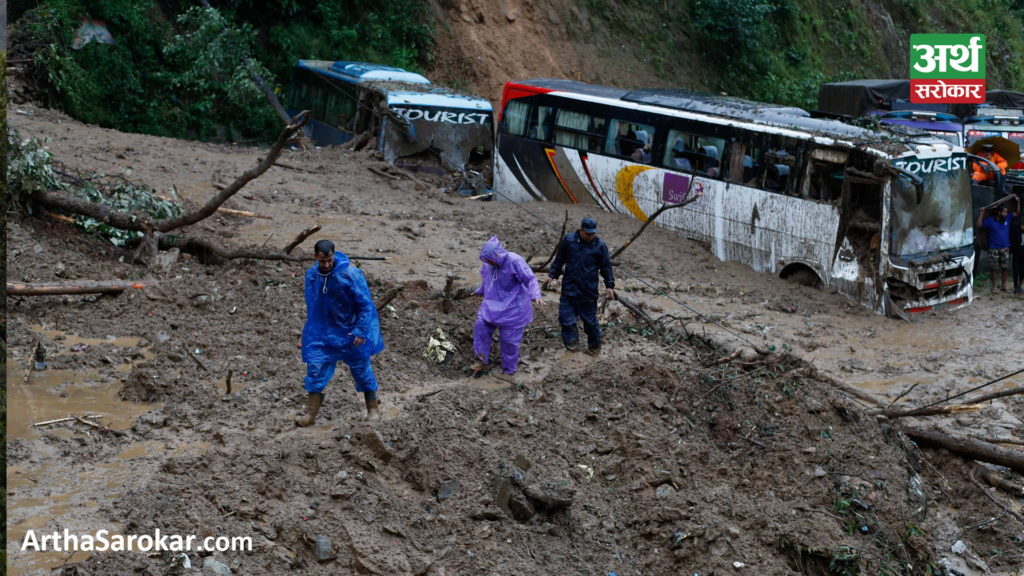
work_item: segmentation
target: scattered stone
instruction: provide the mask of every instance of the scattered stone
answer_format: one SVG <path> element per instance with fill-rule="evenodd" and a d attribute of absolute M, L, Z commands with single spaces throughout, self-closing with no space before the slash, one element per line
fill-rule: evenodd
<path fill-rule="evenodd" d="M 653 487 L 657 487 L 663 484 L 670 483 L 672 482 L 672 474 L 666 470 L 658 470 L 646 476 L 648 483 Z"/>
<path fill-rule="evenodd" d="M 529 459 L 521 454 L 515 457 L 514 462 L 517 466 L 523 470 L 528 472 L 531 468 L 533 464 Z"/>
<path fill-rule="evenodd" d="M 575 494 L 575 490 L 567 485 L 555 484 L 548 484 L 544 485 L 535 483 L 523 487 L 523 491 L 527 497 L 542 504 L 546 507 L 553 508 L 571 506 Z"/>
<path fill-rule="evenodd" d="M 151 411 L 144 414 L 139 419 L 144 423 L 154 427 L 163 427 L 166 422 L 166 418 L 164 415 Z"/>
<path fill-rule="evenodd" d="M 376 430 L 371 430 L 362 437 L 362 444 L 372 451 L 375 456 L 382 460 L 386 464 L 390 462 L 394 455 L 391 448 Z"/>
<path fill-rule="evenodd" d="M 179 248 L 171 248 L 170 250 L 158 253 L 155 257 L 152 263 L 154 270 L 161 274 L 169 274 L 173 266 L 178 262 L 181 254 Z"/>
<path fill-rule="evenodd" d="M 500 520 L 508 517 L 500 507 L 492 506 L 471 514 L 471 518 L 475 520 Z"/>
<path fill-rule="evenodd" d="M 476 536 L 480 539 L 486 539 L 491 535 L 491 531 L 490 527 L 485 525 L 476 532 Z"/>
<path fill-rule="evenodd" d="M 656 493 L 656 497 L 660 499 L 666 498 L 670 497 L 676 493 L 675 488 L 668 484 L 663 484 L 657 488 Z"/>
<path fill-rule="evenodd" d="M 459 493 L 460 489 L 460 484 L 457 478 L 442 482 L 438 490 L 437 495 L 438 501 L 444 501 Z"/>
<path fill-rule="evenodd" d="M 528 498 L 518 489 L 512 489 L 508 501 L 508 507 L 511 515 L 516 521 L 525 522 L 531 518 L 536 514 L 536 510 Z"/>
<path fill-rule="evenodd" d="M 814 475 L 817 477 L 824 477 L 827 473 L 822 467 L 818 466 L 816 466 L 814 470 Z"/>
<path fill-rule="evenodd" d="M 739 528 L 735 526 L 730 526 L 727 531 L 728 531 L 729 535 L 733 537 L 739 537 L 741 533 L 741 532 Z"/>
<path fill-rule="evenodd" d="M 321 535 L 316 535 L 316 542 L 314 548 L 314 554 L 318 560 L 323 561 L 329 560 L 332 556 L 331 551 L 331 541 L 327 536 Z"/>
<path fill-rule="evenodd" d="M 212 557 L 207 557 L 204 563 L 204 572 L 211 573 L 220 576 L 230 576 L 232 573 L 228 566 L 216 560 Z"/>

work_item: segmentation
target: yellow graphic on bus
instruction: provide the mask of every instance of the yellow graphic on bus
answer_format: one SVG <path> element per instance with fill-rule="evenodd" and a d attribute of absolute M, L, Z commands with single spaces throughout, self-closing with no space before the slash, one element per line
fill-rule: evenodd
<path fill-rule="evenodd" d="M 634 217 L 642 221 L 646 221 L 647 215 L 641 210 L 636 201 L 634 194 L 634 179 L 641 173 L 651 169 L 653 167 L 637 165 L 623 167 L 616 176 L 615 185 L 616 191 L 619 198 L 624 205 Z"/>

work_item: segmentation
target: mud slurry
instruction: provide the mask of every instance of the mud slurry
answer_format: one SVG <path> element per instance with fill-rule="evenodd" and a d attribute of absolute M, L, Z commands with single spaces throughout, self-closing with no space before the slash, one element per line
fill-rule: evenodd
<path fill-rule="evenodd" d="M 436 296 L 450 270 L 461 287 L 478 281 L 476 250 L 494 232 L 516 252 L 547 256 L 555 236 L 510 207 L 403 189 L 382 192 L 363 159 L 323 150 L 313 175 L 276 171 L 251 184 L 234 208 L 272 214 L 280 232 L 261 221 L 215 218 L 203 223 L 205 233 L 259 245 L 272 232 L 289 237 L 315 219 L 350 254 L 388 254 L 388 262 L 361 264 L 375 298 L 397 285 L 405 289 L 380 316 L 387 349 L 375 358 L 384 421 L 370 428 L 346 370 L 340 369 L 315 426 L 299 430 L 291 421 L 305 406 L 298 342 L 305 317 L 302 266 L 264 262 L 204 263 L 189 255 L 161 273 L 124 263 L 131 254 L 53 220 L 10 214 L 10 275 L 28 281 L 53 281 L 57 262 L 70 278 L 163 278 L 162 288 L 108 296 L 9 299 L 9 398 L 13 431 L 8 444 L 9 546 L 11 572 L 47 574 L 65 558 L 19 551 L 17 542 L 31 528 L 252 537 L 253 551 L 211 555 L 235 574 L 579 574 L 842 573 L 855 559 L 872 562 L 866 573 L 928 574 L 946 556 L 966 574 L 979 574 L 982 561 L 995 573 L 1011 574 L 1022 565 L 1020 527 L 971 483 L 964 461 L 947 453 L 917 449 L 893 425 L 865 416 L 862 406 L 798 372 L 808 356 L 840 378 L 852 375 L 884 382 L 919 376 L 920 365 L 938 366 L 943 380 L 928 395 L 1000 369 L 1015 349 L 994 334 L 944 336 L 943 345 L 967 356 L 887 347 L 878 340 L 899 340 L 897 329 L 830 294 L 813 292 L 718 261 L 666 231 L 653 230 L 623 256 L 630 267 L 758 344 L 778 343 L 777 354 L 762 358 L 748 351 L 733 364 L 715 364 L 736 342 L 707 324 L 707 338 L 670 342 L 648 337 L 629 315 L 613 305 L 605 316 L 605 344 L 598 358 L 563 351 L 554 294 L 548 292 L 523 340 L 522 365 L 511 381 L 497 371 L 471 381 L 467 372 L 477 300 L 462 300 L 445 315 Z M 54 152 L 90 165 L 107 160 L 110 143 L 129 147 L 136 176 L 162 187 L 174 180 L 186 200 L 203 198 L 213 170 L 231 176 L 248 165 L 252 154 L 82 127 L 65 119 L 61 126 L 37 120 L 33 130 L 69 135 L 53 142 Z M 135 553 L 102 553 L 68 560 L 77 574 L 168 573 L 167 558 Z M 73 410 L 92 411 L 130 436 L 114 436 L 74 423 L 29 427 Z M 35 338 L 50 350 L 49 366 L 21 390 L 21 372 Z M 932 317 L 944 330 L 956 322 L 1014 333 L 1020 326 L 980 323 L 992 310 L 969 308 L 959 318 Z M 440 365 L 423 358 L 428 339 L 439 327 L 458 350 Z M 636 223 L 601 214 L 604 237 L 628 238 Z M 1004 435 L 1018 428 L 1022 405 L 1010 399 L 1002 404 Z M 627 281 L 632 299 L 679 312 Z M 973 565 L 948 552 L 957 539 L 968 543 Z M 957 417 L 972 429 L 994 414 L 988 410 Z M 926 341 L 927 325 L 913 324 L 915 348 Z M 192 554 L 192 566 L 203 566 L 204 554 Z M 70 351 L 82 339 L 90 345 L 83 352 Z M 223 381 L 233 371 L 231 394 Z"/>

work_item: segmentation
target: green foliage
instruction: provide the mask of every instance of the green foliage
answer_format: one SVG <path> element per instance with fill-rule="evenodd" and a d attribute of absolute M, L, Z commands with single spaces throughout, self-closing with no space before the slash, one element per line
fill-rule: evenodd
<path fill-rule="evenodd" d="M 182 214 L 181 205 L 157 198 L 148 187 L 134 184 L 119 174 L 110 176 L 100 173 L 80 177 L 66 176 L 73 184 L 66 182 L 52 167 L 52 155 L 43 142 L 35 138 L 22 140 L 17 131 L 11 131 L 8 137 L 7 172 L 6 180 L 10 188 L 9 204 L 24 206 L 32 215 L 40 210 L 33 197 L 34 193 L 47 190 L 63 192 L 125 212 L 137 212 L 155 219 L 171 218 Z M 141 236 L 141 233 L 117 229 L 90 217 L 74 215 L 75 223 L 88 232 L 107 237 L 116 245 L 122 245 L 130 239 Z"/>
<path fill-rule="evenodd" d="M 6 344 L 6 309 L 1 316 L 5 319 L 0 345 L 3 356 L 4 378 L 3 385 L 0 389 L 0 439 L 6 444 L 6 359 L 7 355 Z M 6 233 L 0 237 L 0 279 L 6 287 Z M 7 132 L 7 89 L 0 96 L 0 129 Z M 6 174 L 7 168 L 7 138 L 0 139 L 0 146 L 5 147 L 0 153 L 0 173 Z M 6 87 L 6 71 L 7 55 L 6 51 L 0 51 L 0 78 Z M 6 489 L 0 497 L 0 519 L 6 527 L 6 515 L 7 509 Z M 6 530 L 0 538 L 0 561 L 6 567 Z M 0 185 L 0 206 L 6 206 L 8 187 L 7 178 Z M 6 231 L 7 213 L 5 209 L 0 216 L 0 225 Z M 0 461 L 6 469 L 6 449 L 0 455 Z"/>
<path fill-rule="evenodd" d="M 837 576 L 858 576 L 860 573 L 859 551 L 855 548 L 844 546 L 840 546 L 837 552 L 830 562 L 829 568 L 829 572 Z"/>

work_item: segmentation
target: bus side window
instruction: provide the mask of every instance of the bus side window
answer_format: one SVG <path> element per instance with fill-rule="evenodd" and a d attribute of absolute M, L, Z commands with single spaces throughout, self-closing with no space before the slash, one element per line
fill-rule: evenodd
<path fill-rule="evenodd" d="M 791 188 L 791 182 L 796 179 L 790 177 L 795 175 L 796 158 L 794 154 L 789 151 L 782 148 L 770 148 L 766 156 L 766 163 L 767 169 L 764 182 L 764 189 L 772 192 L 785 193 Z"/>
<path fill-rule="evenodd" d="M 519 100 L 511 100 L 506 104 L 503 116 L 504 127 L 506 132 L 519 136 L 525 136 L 525 128 L 530 106 L 528 102 L 524 102 Z"/>
<path fill-rule="evenodd" d="M 652 157 L 651 151 L 653 146 L 655 131 L 654 126 L 633 123 L 612 118 L 608 136 L 605 143 L 605 154 L 628 158 L 646 164 L 650 164 Z"/>
<path fill-rule="evenodd" d="M 602 146 L 605 139 L 606 125 L 605 119 L 580 112 L 576 112 L 558 108 L 555 119 L 554 142 L 561 145 L 591 152 L 601 152 Z"/>
<path fill-rule="evenodd" d="M 691 134 L 678 130 L 669 130 L 663 165 L 670 168 L 702 174 L 714 178 L 720 178 L 722 174 L 722 166 L 721 161 L 724 156 L 725 148 L 725 139 L 706 137 Z"/>
<path fill-rule="evenodd" d="M 546 106 L 534 106 L 532 110 L 527 129 L 527 137 L 535 140 L 548 141 L 551 121 L 553 117 L 553 108 Z"/>
<path fill-rule="evenodd" d="M 811 155 L 803 185 L 802 195 L 809 199 L 830 202 L 841 199 L 847 154 L 843 151 L 821 148 L 811 150 Z"/>

